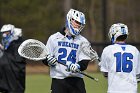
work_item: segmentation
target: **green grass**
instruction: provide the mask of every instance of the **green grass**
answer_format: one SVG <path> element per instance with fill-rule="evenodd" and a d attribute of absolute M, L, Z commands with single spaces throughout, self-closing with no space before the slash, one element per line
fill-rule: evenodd
<path fill-rule="evenodd" d="M 26 92 L 24 93 L 50 93 L 50 89 L 49 91 L 51 83 L 51 77 L 50 79 L 49 75 L 39 74 L 34 74 L 32 75 L 27 75 L 26 80 Z M 90 75 L 95 77 L 99 79 L 99 82 L 96 82 L 86 77 L 84 78 L 86 86 L 87 93 L 106 93 L 107 89 L 107 81 L 103 76 L 101 73 L 92 73 L 94 74 L 90 74 Z M 140 93 L 140 87 L 138 88 L 138 90 L 139 88 L 138 93 Z M 140 86 L 140 84 L 138 85 Z"/>
<path fill-rule="evenodd" d="M 35 74 L 31 75 L 27 75 L 26 80 L 26 92 L 24 93 L 50 93 L 50 89 L 51 79 L 48 75 L 40 74 L 41 75 Z"/>

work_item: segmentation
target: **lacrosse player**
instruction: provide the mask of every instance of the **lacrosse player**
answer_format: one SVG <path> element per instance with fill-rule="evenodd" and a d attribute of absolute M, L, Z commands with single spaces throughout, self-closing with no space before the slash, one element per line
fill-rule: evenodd
<path fill-rule="evenodd" d="M 4 25 L 3 25 L 0 31 L 2 38 L 0 46 L 1 53 L 0 60 L 0 93 L 24 93 L 25 87 L 25 68 L 26 62 L 25 64 L 25 59 L 19 56 L 18 52 L 18 48 L 20 44 L 21 44 L 23 40 L 22 35 L 22 30 L 19 28 L 15 28 L 14 25 L 8 24 Z"/>
<path fill-rule="evenodd" d="M 137 83 L 136 76 L 137 74 L 139 77 L 140 72 L 140 54 L 137 48 L 136 47 L 125 43 L 126 38 L 127 40 L 128 34 L 128 28 L 125 24 L 119 23 L 115 24 L 113 24 L 110 29 L 108 34 L 110 39 L 112 43 L 112 45 L 110 45 L 104 48 L 101 58 L 101 62 L 100 64 L 102 73 L 103 71 L 106 78 L 107 76 L 108 78 L 108 89 L 107 93 L 137 93 Z"/>
<path fill-rule="evenodd" d="M 46 60 L 43 61 L 45 64 L 50 66 L 50 75 L 52 79 L 51 91 L 53 91 L 50 93 L 86 93 L 85 86 L 83 79 L 83 75 L 79 73 L 77 73 L 78 70 L 83 71 L 87 69 L 88 63 L 91 59 L 87 56 L 81 51 L 80 52 L 81 46 L 79 45 L 83 42 L 88 42 L 88 40 L 81 35 L 80 34 L 85 25 L 85 15 L 81 12 L 77 10 L 71 9 L 70 9 L 66 17 L 66 24 L 62 31 L 56 33 L 50 36 L 47 42 L 46 47 L 48 48 L 50 55 L 47 56 Z M 63 64 L 66 64 L 67 66 L 62 65 Z M 57 60 L 59 62 L 61 63 L 58 63 L 57 64 Z"/>

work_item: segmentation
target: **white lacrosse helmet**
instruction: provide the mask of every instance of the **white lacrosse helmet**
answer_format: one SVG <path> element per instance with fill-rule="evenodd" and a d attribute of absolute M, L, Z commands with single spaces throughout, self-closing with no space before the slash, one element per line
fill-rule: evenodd
<path fill-rule="evenodd" d="M 22 36 L 22 29 L 18 28 L 15 28 L 15 26 L 10 24 L 6 24 L 5 26 L 4 24 L 0 31 L 2 35 L 2 44 L 4 47 L 4 49 L 7 49 L 12 41 L 16 40 L 20 37 Z M 8 32 L 10 33 L 7 33 Z"/>
<path fill-rule="evenodd" d="M 10 31 L 12 33 L 13 32 L 15 27 L 13 26 L 15 25 L 7 24 L 5 25 L 3 25 L 0 32 L 4 33 L 5 32 Z"/>
<path fill-rule="evenodd" d="M 127 25 L 120 23 L 116 23 L 118 24 L 113 24 L 110 28 L 108 35 L 112 43 L 114 43 L 119 36 L 124 35 L 128 35 L 129 33 L 128 34 L 128 29 Z"/>
<path fill-rule="evenodd" d="M 18 28 L 15 28 L 15 26 L 11 24 L 5 24 L 7 25 L 3 25 L 0 32 L 2 33 L 6 32 L 10 32 L 11 34 L 12 35 L 14 36 L 12 37 L 21 37 L 22 35 L 22 29 Z"/>
<path fill-rule="evenodd" d="M 82 12 L 72 9 L 71 8 L 67 14 L 66 23 L 66 28 L 67 26 L 69 30 L 72 35 L 79 35 L 81 31 L 84 27 L 85 23 L 85 16 Z M 73 20 L 79 23 L 80 25 L 80 27 L 78 28 L 74 28 L 72 24 L 72 20 Z"/>

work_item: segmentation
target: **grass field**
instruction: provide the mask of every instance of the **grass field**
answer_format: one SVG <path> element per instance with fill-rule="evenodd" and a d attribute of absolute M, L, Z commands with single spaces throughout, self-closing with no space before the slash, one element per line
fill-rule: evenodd
<path fill-rule="evenodd" d="M 51 78 L 48 76 L 50 75 L 38 74 L 35 74 L 31 75 L 27 75 L 26 80 L 26 92 L 24 93 L 50 93 L 49 88 L 50 90 Z M 106 93 L 107 89 L 107 80 L 103 77 L 101 73 L 96 73 L 92 74 L 89 74 L 99 79 L 99 82 L 96 82 L 90 79 L 85 77 L 85 79 L 84 77 L 85 81 L 87 93 Z M 140 93 L 140 87 L 138 88 L 138 90 L 139 88 L 138 93 Z M 138 85 L 140 86 L 140 84 Z"/>

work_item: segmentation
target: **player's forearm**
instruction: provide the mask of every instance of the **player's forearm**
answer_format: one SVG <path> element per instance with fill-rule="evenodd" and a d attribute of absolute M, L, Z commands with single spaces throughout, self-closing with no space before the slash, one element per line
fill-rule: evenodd
<path fill-rule="evenodd" d="M 42 60 L 42 62 L 47 66 L 49 66 L 47 60 L 48 59 Z"/>
<path fill-rule="evenodd" d="M 88 62 L 89 64 L 90 60 L 81 60 L 83 61 L 79 61 L 78 63 L 80 66 L 80 71 L 83 71 L 87 69 L 88 65 Z M 45 63 L 44 64 L 48 66 L 48 63 L 47 58 L 41 62 Z"/>
<path fill-rule="evenodd" d="M 88 65 L 88 64 L 90 60 L 81 60 L 83 61 L 79 61 L 78 63 L 80 66 L 80 70 L 83 71 L 87 69 Z"/>

